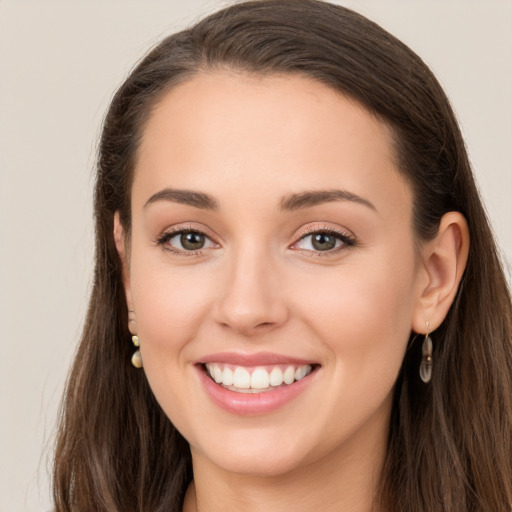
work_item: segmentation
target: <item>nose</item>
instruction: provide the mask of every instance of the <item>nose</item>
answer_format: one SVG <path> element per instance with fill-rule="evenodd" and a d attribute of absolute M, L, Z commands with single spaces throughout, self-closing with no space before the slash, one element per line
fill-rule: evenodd
<path fill-rule="evenodd" d="M 227 277 L 223 282 L 215 308 L 216 321 L 224 327 L 247 337 L 253 337 L 270 331 L 284 324 L 288 318 L 289 313 L 283 287 L 283 276 L 279 269 L 277 264 L 268 254 L 248 248 L 234 255 L 228 266 Z"/>

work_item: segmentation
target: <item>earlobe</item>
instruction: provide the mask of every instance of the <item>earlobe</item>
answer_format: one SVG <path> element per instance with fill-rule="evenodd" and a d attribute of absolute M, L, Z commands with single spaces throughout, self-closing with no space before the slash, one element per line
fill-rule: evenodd
<path fill-rule="evenodd" d="M 132 297 L 130 281 L 130 276 L 124 230 L 120 220 L 120 215 L 118 211 L 114 214 L 114 226 L 113 233 L 115 244 L 122 266 L 122 278 L 128 310 L 128 327 L 131 334 L 136 334 L 136 321 Z"/>
<path fill-rule="evenodd" d="M 422 250 L 422 271 L 425 277 L 421 281 L 417 306 L 414 313 L 412 329 L 420 334 L 425 332 L 425 321 L 429 322 L 431 332 L 437 329 L 447 315 L 456 293 L 466 266 L 469 249 L 469 233 L 466 220 L 460 212 L 449 212 L 442 217 L 436 237 L 425 245 Z"/>

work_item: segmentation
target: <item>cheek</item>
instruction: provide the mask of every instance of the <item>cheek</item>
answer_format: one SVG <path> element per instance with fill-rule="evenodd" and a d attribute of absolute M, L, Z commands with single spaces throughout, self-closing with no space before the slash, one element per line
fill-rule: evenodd
<path fill-rule="evenodd" d="M 339 437 L 339 425 L 345 425 L 344 434 L 354 432 L 372 416 L 378 412 L 386 417 L 390 409 L 392 393 L 403 359 L 410 333 L 414 296 L 414 262 L 412 256 L 402 256 L 401 261 L 377 258 L 371 264 L 337 269 L 333 276 L 320 281 L 316 280 L 316 288 L 320 293 L 314 294 L 308 303 L 308 328 L 324 346 L 330 355 L 326 360 L 324 369 L 329 376 L 332 392 L 326 394 L 317 412 L 319 416 L 335 417 L 337 421 L 329 421 L 324 433 L 334 439 Z M 401 275 L 396 275 L 395 268 L 401 268 Z"/>
<path fill-rule="evenodd" d="M 394 379 L 398 372 L 411 328 L 411 322 L 415 301 L 414 288 L 415 267 L 413 254 L 387 250 L 374 255 L 370 258 L 361 257 L 356 264 L 351 264 L 347 259 L 347 265 L 316 279 L 314 285 L 317 293 L 311 295 L 307 302 L 308 316 L 310 327 L 321 334 L 333 356 L 332 360 L 339 366 L 344 366 L 343 370 L 359 380 L 362 375 L 371 374 L 378 375 L 382 372 Z"/>
<path fill-rule="evenodd" d="M 187 265 L 180 266 L 172 263 L 164 252 L 156 250 L 132 254 L 131 269 L 131 289 L 134 307 L 137 317 L 137 327 L 142 337 L 151 340 L 151 344 L 157 344 L 182 343 L 193 335 L 199 324 L 198 319 L 202 317 L 209 307 L 210 288 L 214 286 L 210 269 L 200 265 L 193 268 Z"/>
<path fill-rule="evenodd" d="M 189 272 L 186 267 L 181 268 L 171 267 L 160 254 L 153 258 L 139 258 L 134 253 L 131 264 L 131 290 L 134 308 L 136 312 L 136 330 L 141 342 L 141 350 L 145 371 L 158 398 L 160 398 L 157 389 L 159 385 L 175 381 L 178 371 L 183 371 L 191 360 L 190 352 L 198 333 L 210 308 L 210 298 L 212 294 L 209 290 L 214 284 L 203 271 Z"/>
<path fill-rule="evenodd" d="M 188 425 L 190 415 L 194 413 L 188 400 L 189 392 L 187 388 L 194 368 L 191 364 L 195 339 L 209 308 L 205 286 L 209 281 L 202 276 L 176 271 L 170 271 L 169 265 L 160 265 L 156 262 L 137 265 L 136 259 L 132 259 L 132 281 L 131 285 L 134 307 L 136 312 L 137 330 L 140 340 L 144 371 L 154 395 L 166 414 L 180 431 Z"/>

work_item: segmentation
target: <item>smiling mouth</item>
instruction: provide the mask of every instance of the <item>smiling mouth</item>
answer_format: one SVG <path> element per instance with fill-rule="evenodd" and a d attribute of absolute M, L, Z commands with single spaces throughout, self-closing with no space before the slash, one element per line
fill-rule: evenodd
<path fill-rule="evenodd" d="M 289 364 L 287 365 L 259 366 L 251 368 L 247 367 L 218 363 L 207 363 L 202 365 L 205 372 L 213 381 L 224 388 L 237 393 L 262 393 L 278 389 L 289 386 L 296 382 L 301 380 L 315 370 L 316 366 L 308 364 L 302 365 Z"/>

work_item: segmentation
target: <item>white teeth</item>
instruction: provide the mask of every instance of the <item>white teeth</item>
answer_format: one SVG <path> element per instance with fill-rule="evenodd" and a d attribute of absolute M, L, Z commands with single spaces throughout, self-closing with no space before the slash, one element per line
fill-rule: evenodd
<path fill-rule="evenodd" d="M 220 383 L 223 382 L 223 373 L 219 366 L 214 366 L 214 368 L 213 377 L 216 383 Z"/>
<path fill-rule="evenodd" d="M 228 386 L 234 385 L 233 384 L 234 380 L 233 379 L 233 372 L 230 368 L 226 367 L 223 372 L 223 377 L 222 381 L 223 385 Z"/>
<path fill-rule="evenodd" d="M 267 391 L 284 384 L 289 385 L 294 382 L 302 379 L 312 371 L 312 365 L 295 366 L 291 365 L 287 366 L 284 371 L 278 366 L 273 367 L 269 373 L 265 367 L 258 367 L 253 370 L 252 374 L 244 367 L 230 367 L 215 363 L 206 364 L 207 372 L 215 382 L 229 388 L 230 390 L 242 392 L 256 392 Z"/>
<path fill-rule="evenodd" d="M 299 367 L 295 372 L 295 380 L 300 380 L 304 377 L 306 376 L 307 372 L 306 368 L 303 366 L 301 367 Z"/>
<path fill-rule="evenodd" d="M 283 376 L 284 383 L 289 385 L 290 384 L 294 382 L 295 378 L 295 369 L 292 365 L 286 368 L 286 369 Z"/>
<path fill-rule="evenodd" d="M 278 367 L 274 367 L 270 373 L 269 378 L 269 382 L 271 386 L 278 386 L 282 385 L 283 381 L 283 372 Z"/>
<path fill-rule="evenodd" d="M 241 367 L 237 367 L 234 372 L 233 379 L 233 385 L 238 388 L 249 389 L 250 385 L 251 377 L 249 373 L 246 369 Z"/>
<path fill-rule="evenodd" d="M 250 381 L 252 389 L 265 389 L 269 387 L 269 374 L 265 369 L 261 368 L 256 368 L 253 372 L 251 376 L 251 381 Z"/>

